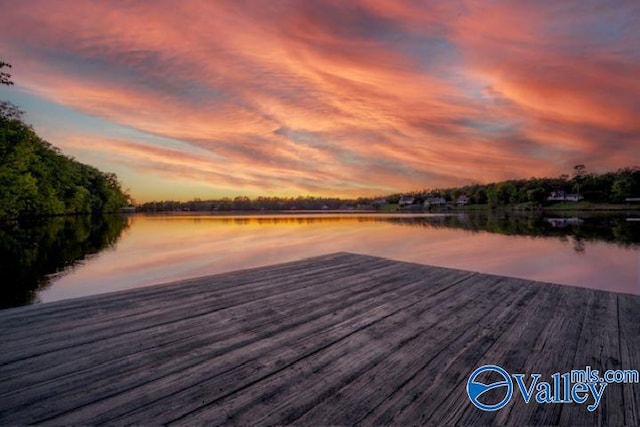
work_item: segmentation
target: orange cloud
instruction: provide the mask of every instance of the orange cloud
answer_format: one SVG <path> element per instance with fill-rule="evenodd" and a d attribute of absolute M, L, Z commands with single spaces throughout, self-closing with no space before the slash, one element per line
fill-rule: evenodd
<path fill-rule="evenodd" d="M 602 9 L 575 1 L 499 3 L 474 1 L 430 2 L 361 0 L 350 2 L 275 2 L 186 1 L 177 6 L 166 1 L 121 3 L 69 1 L 64 9 L 45 1 L 14 4 L 0 19 L 0 50 L 14 66 L 18 86 L 46 99 L 150 136 L 165 137 L 182 142 L 180 150 L 152 142 L 114 140 L 97 129 L 87 140 L 101 141 L 82 150 L 95 150 L 118 164 L 148 172 L 166 181 L 178 179 L 218 189 L 284 194 L 299 193 L 360 195 L 545 174 L 560 174 L 573 164 L 584 163 L 595 169 L 617 168 L 638 157 L 640 96 L 638 42 L 638 5 L 626 0 Z M 79 139 L 66 124 L 67 141 L 51 141 L 63 145 Z"/>

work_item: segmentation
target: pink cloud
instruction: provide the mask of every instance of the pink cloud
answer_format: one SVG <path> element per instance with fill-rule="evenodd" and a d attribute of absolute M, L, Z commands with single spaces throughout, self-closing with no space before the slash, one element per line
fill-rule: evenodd
<path fill-rule="evenodd" d="M 121 3 L 70 1 L 62 8 L 50 2 L 15 3 L 0 20 L 0 45 L 4 59 L 14 63 L 17 85 L 46 99 L 142 132 L 184 142 L 183 152 L 121 140 L 85 150 L 118 150 L 117 163 L 135 165 L 166 180 L 183 179 L 241 191 L 351 195 L 368 194 L 564 172 L 569 165 L 586 161 L 596 169 L 618 168 L 639 154 L 640 132 L 637 117 L 640 101 L 638 30 L 632 18 L 640 18 L 639 5 L 625 0 L 602 10 L 576 2 L 489 3 L 476 1 L 430 2 L 360 0 L 356 2 L 186 2 Z M 98 140 L 110 139 L 96 131 Z"/>

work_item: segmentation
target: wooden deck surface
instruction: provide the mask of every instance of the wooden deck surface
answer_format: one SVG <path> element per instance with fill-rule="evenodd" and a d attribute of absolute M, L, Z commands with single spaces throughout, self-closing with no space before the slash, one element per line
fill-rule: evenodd
<path fill-rule="evenodd" d="M 595 413 L 578 404 L 526 404 L 514 397 L 506 407 L 496 412 L 482 412 L 469 402 L 465 389 L 470 374 L 478 365 L 498 364 L 510 372 L 553 374 L 590 365 L 596 369 L 640 369 L 640 297 L 420 265 L 346 253 L 338 253 L 312 259 L 109 294 L 0 311 L 0 425 L 41 423 L 55 425 L 100 424 L 193 424 L 404 425 L 488 424 L 640 425 L 640 385 L 610 384 Z"/>

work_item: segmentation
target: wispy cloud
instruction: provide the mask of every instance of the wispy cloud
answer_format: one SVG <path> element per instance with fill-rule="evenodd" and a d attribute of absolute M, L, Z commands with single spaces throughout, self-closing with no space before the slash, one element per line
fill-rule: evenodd
<path fill-rule="evenodd" d="M 63 6 L 47 1 L 17 2 L 3 8 L 0 24 L 0 49 L 4 59 L 13 62 L 17 85 L 37 96 L 150 136 L 142 145 L 139 140 L 116 140 L 96 129 L 93 135 L 75 133 L 68 122 L 56 144 L 77 147 L 82 139 L 84 153 L 93 150 L 113 164 L 157 176 L 158 184 L 175 180 L 210 186 L 213 192 L 289 194 L 298 193 L 357 195 L 564 172 L 573 164 L 585 162 L 594 169 L 620 168 L 640 157 L 640 81 L 640 6 L 636 1 L 598 2 L 372 1 L 259 1 L 109 2 L 70 0 Z M 128 184 L 141 200 L 147 197 L 134 180 Z M 181 141 L 181 148 L 164 146 L 164 139 Z"/>

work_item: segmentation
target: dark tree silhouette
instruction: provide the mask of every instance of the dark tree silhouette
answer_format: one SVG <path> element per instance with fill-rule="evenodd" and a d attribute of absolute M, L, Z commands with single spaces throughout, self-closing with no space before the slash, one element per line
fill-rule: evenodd
<path fill-rule="evenodd" d="M 0 100 L 0 118 L 9 119 L 22 119 L 24 112 L 15 105 L 8 101 Z M 1 60 L 0 61 L 0 85 L 13 85 L 13 82 L 11 80 L 11 74 L 2 71 L 3 68 L 11 68 L 11 65 Z"/>
<path fill-rule="evenodd" d="M 573 174 L 574 178 L 582 178 L 585 176 L 586 172 L 586 166 L 583 164 L 579 164 L 574 166 L 574 170 Z"/>
<path fill-rule="evenodd" d="M 0 60 L 0 84 L 5 85 L 13 85 L 13 83 L 11 80 L 11 74 L 10 74 L 1 70 L 4 68 L 11 68 L 10 64 Z"/>
<path fill-rule="evenodd" d="M 576 189 L 577 194 L 580 195 L 580 185 L 585 178 L 587 173 L 586 168 L 584 164 L 579 164 L 574 166 L 573 177 L 575 183 L 574 186 Z"/>
<path fill-rule="evenodd" d="M 0 100 L 0 119 L 11 120 L 21 120 L 24 116 L 24 111 L 14 104 L 8 101 Z"/>

